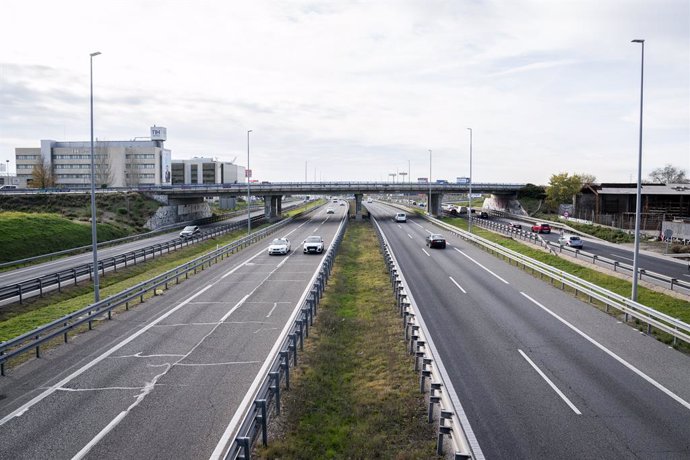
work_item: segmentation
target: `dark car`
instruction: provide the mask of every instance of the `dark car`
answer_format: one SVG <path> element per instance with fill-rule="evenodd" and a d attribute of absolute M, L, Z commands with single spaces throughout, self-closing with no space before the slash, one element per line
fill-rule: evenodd
<path fill-rule="evenodd" d="M 444 236 L 439 234 L 431 234 L 426 237 L 426 245 L 431 248 L 446 248 L 446 240 Z"/>
<path fill-rule="evenodd" d="M 522 227 L 521 223 L 517 222 L 511 222 L 510 225 L 511 228 L 516 229 L 522 229 Z"/>
<path fill-rule="evenodd" d="M 489 218 L 489 214 L 485 211 L 481 211 L 479 217 L 484 219 L 488 219 Z"/>
<path fill-rule="evenodd" d="M 549 224 L 545 223 L 537 223 L 531 227 L 531 231 L 533 232 L 550 234 L 551 230 L 551 228 Z"/>

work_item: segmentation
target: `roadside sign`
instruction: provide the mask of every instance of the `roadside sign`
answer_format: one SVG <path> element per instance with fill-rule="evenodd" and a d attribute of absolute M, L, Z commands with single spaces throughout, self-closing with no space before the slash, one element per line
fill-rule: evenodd
<path fill-rule="evenodd" d="M 250 169 L 246 169 L 245 172 L 245 177 L 252 177 L 252 170 Z"/>

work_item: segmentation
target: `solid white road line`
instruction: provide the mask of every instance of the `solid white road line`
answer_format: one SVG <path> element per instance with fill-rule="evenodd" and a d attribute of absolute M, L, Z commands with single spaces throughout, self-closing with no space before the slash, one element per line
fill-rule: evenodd
<path fill-rule="evenodd" d="M 456 281 L 453 277 L 449 276 L 449 278 L 462 292 L 466 294 L 467 293 Z"/>
<path fill-rule="evenodd" d="M 543 305 L 522 291 L 521 294 L 533 303 L 558 320 L 598 348 L 639 376 L 676 401 L 686 408 L 690 410 L 690 402 L 686 401 L 659 383 L 599 343 L 555 313 L 551 311 Z"/>
<path fill-rule="evenodd" d="M 614 254 L 609 254 L 613 257 L 620 259 L 631 261 L 633 261 L 633 258 L 630 258 Z"/>
<path fill-rule="evenodd" d="M 412 235 L 408 233 L 407 236 L 411 239 L 413 239 L 413 236 Z"/>
<path fill-rule="evenodd" d="M 426 255 L 430 257 L 430 255 L 423 247 L 422 250 Z"/>
<path fill-rule="evenodd" d="M 566 403 L 577 415 L 581 415 L 581 413 L 575 405 L 559 390 L 556 386 L 536 365 L 521 349 L 518 349 L 519 352 L 523 357 L 537 372 L 549 385 Z"/>
<path fill-rule="evenodd" d="M 274 302 L 274 306 L 273 307 L 266 316 L 267 318 L 271 316 L 274 310 L 277 308 L 278 302 Z"/>
<path fill-rule="evenodd" d="M 510 283 L 477 261 L 462 251 L 456 248 L 454 248 L 455 250 L 466 257 L 480 267 L 501 281 L 506 284 L 510 284 Z"/>

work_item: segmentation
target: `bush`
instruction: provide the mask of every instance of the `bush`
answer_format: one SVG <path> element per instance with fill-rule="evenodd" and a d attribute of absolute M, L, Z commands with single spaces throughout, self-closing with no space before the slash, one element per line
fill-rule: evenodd
<path fill-rule="evenodd" d="M 672 253 L 677 254 L 690 254 L 690 245 L 673 244 L 670 249 Z"/>
<path fill-rule="evenodd" d="M 123 215 L 127 215 L 128 211 L 126 208 L 118 208 L 117 211 L 118 214 Z"/>

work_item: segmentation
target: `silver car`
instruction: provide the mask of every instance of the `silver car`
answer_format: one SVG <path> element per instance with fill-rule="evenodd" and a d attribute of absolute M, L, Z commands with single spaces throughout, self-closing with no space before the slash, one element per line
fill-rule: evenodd
<path fill-rule="evenodd" d="M 583 249 L 583 242 L 579 236 L 573 235 L 563 235 L 558 238 L 559 245 L 563 245 L 578 249 Z"/>

